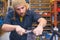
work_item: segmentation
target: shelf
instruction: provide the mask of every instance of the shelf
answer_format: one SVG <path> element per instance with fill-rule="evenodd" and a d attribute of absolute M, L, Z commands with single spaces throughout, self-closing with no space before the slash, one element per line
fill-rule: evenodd
<path fill-rule="evenodd" d="M 47 24 L 47 26 L 51 26 L 51 24 Z"/>
<path fill-rule="evenodd" d="M 47 25 L 46 24 L 47 28 L 45 27 L 44 30 L 50 30 L 52 25 L 51 25 L 52 24 L 51 17 L 52 15 L 51 15 L 51 5 L 50 5 L 50 0 L 30 0 L 30 9 L 33 10 L 34 12 L 39 13 L 42 12 L 42 11 L 45 12 L 40 15 L 45 18 L 48 22 Z M 37 26 L 37 24 L 33 24 L 34 26 Z M 46 13 L 47 13 L 47 14 Z M 45 28 L 46 28 L 46 29 Z"/>
<path fill-rule="evenodd" d="M 48 3 L 49 2 L 50 4 L 50 0 L 35 0 L 37 1 L 33 0 L 30 0 L 31 3 L 37 2 L 44 3 Z"/>
<path fill-rule="evenodd" d="M 60 0 L 56 0 L 56 1 L 60 1 Z"/>
<path fill-rule="evenodd" d="M 32 3 L 29 4 L 51 4 L 49 3 L 43 3 L 36 2 Z"/>
<path fill-rule="evenodd" d="M 50 21 L 52 20 L 48 20 L 46 21 Z"/>
<path fill-rule="evenodd" d="M 44 31 L 47 30 L 47 31 L 50 30 L 51 32 L 51 26 L 46 26 L 45 28 L 44 26 Z"/>
<path fill-rule="evenodd" d="M 46 29 L 47 31 L 52 29 L 48 28 L 49 29 L 46 28 L 42 29 L 45 31 Z"/>
<path fill-rule="evenodd" d="M 35 3 L 33 2 L 38 3 L 36 2 L 43 3 L 50 3 L 50 0 L 35 0 L 37 1 L 33 0 L 30 0 L 31 3 Z"/>
<path fill-rule="evenodd" d="M 51 12 L 50 1 L 51 0 L 35 0 L 37 1 L 33 0 L 30 0 L 30 9 L 34 11 L 35 12 L 41 12 L 42 11 L 47 12 Z"/>
<path fill-rule="evenodd" d="M 37 5 L 39 6 L 31 6 L 31 8 L 42 8 L 40 9 L 45 8 L 47 8 L 45 9 L 50 8 L 50 6 L 46 7 L 48 6 L 41 6 Z"/>
<path fill-rule="evenodd" d="M 51 17 L 51 14 L 47 13 L 48 14 L 42 14 L 43 17 Z"/>
<path fill-rule="evenodd" d="M 57 22 L 60 23 L 60 21 Z"/>
<path fill-rule="evenodd" d="M 33 12 L 43 12 L 41 11 L 46 12 L 52 12 L 49 10 L 42 10 L 38 11 L 40 10 L 36 10 Z"/>
<path fill-rule="evenodd" d="M 32 26 L 37 26 L 39 24 L 32 24 Z M 47 26 L 51 26 L 51 24 L 47 24 Z"/>

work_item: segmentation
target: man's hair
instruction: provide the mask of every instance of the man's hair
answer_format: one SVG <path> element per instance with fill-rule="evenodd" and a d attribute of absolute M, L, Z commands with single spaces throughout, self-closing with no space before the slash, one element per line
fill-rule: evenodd
<path fill-rule="evenodd" d="M 22 5 L 26 6 L 27 10 L 29 7 L 28 2 L 27 4 L 25 0 L 13 0 L 12 2 L 12 6 L 15 7 L 17 5 Z"/>
<path fill-rule="evenodd" d="M 15 6 L 18 5 L 22 5 L 26 6 L 27 10 L 29 7 L 28 2 L 27 4 L 25 0 L 12 0 L 12 9 L 14 10 L 14 14 L 12 18 L 10 19 L 15 20 L 16 20 L 16 11 L 14 9 Z"/>

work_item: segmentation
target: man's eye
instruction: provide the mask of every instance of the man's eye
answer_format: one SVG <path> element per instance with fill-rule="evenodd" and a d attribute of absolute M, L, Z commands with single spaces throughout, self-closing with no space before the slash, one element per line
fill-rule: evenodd
<path fill-rule="evenodd" d="M 17 8 L 16 10 L 24 9 L 24 7 L 20 7 L 22 8 Z"/>
<path fill-rule="evenodd" d="M 20 8 L 23 9 L 24 9 L 24 7 Z"/>
<path fill-rule="evenodd" d="M 21 9 L 17 9 L 15 10 L 19 10 Z"/>

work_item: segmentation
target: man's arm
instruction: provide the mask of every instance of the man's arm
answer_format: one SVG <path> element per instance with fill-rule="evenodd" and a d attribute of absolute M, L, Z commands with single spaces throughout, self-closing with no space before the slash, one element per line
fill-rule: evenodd
<path fill-rule="evenodd" d="M 1 29 L 6 32 L 10 32 L 15 30 L 17 33 L 17 34 L 22 35 L 25 33 L 25 29 L 23 28 L 19 25 L 12 25 L 12 21 L 11 18 L 12 18 L 14 14 L 13 15 L 14 12 L 12 10 L 10 13 L 9 11 L 4 20 L 4 22 L 2 26 Z"/>
<path fill-rule="evenodd" d="M 3 24 L 1 29 L 4 31 L 8 32 L 12 31 L 16 29 L 17 25 L 13 25 L 7 24 Z"/>
<path fill-rule="evenodd" d="M 37 35 L 41 35 L 43 31 L 43 27 L 45 27 L 47 23 L 47 21 L 43 18 L 39 18 L 38 20 L 39 24 L 37 26 L 33 31 L 33 33 Z"/>
<path fill-rule="evenodd" d="M 3 24 L 2 28 L 1 29 L 6 32 L 10 32 L 15 30 L 17 33 L 17 34 L 22 35 L 24 34 L 26 30 L 20 26 L 18 25 L 13 25 L 7 24 Z"/>
<path fill-rule="evenodd" d="M 47 20 L 43 18 L 39 18 L 38 21 L 39 22 L 38 27 L 45 27 L 47 23 Z"/>

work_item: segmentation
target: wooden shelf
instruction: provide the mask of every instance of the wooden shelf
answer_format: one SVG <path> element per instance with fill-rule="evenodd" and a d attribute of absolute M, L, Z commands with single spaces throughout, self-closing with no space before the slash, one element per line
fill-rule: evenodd
<path fill-rule="evenodd" d="M 31 8 L 42 8 L 40 9 L 45 8 L 49 8 L 51 7 L 41 6 L 31 6 Z"/>
<path fill-rule="evenodd" d="M 46 28 L 42 30 L 45 30 L 43 31 L 47 30 L 47 31 L 52 29 L 48 28 Z"/>
<path fill-rule="evenodd" d="M 34 24 L 31 26 L 37 26 L 39 24 Z M 51 24 L 47 24 L 47 26 L 51 26 Z"/>
<path fill-rule="evenodd" d="M 31 3 L 35 3 L 33 2 L 38 3 L 36 2 L 43 3 L 49 3 L 51 1 L 47 0 L 35 0 L 37 1 L 33 0 L 30 0 Z"/>
<path fill-rule="evenodd" d="M 60 1 L 60 0 L 56 0 L 56 1 Z"/>
<path fill-rule="evenodd" d="M 44 12 L 52 12 L 49 10 L 42 10 L 38 11 L 40 10 L 36 10 L 33 12 L 38 12 L 38 13 L 43 11 Z"/>
<path fill-rule="evenodd" d="M 42 14 L 43 17 L 51 17 L 51 14 L 47 13 L 48 14 Z"/>
<path fill-rule="evenodd" d="M 41 12 L 42 11 L 47 12 L 51 12 L 50 1 L 51 0 L 30 0 L 29 4 L 30 2 L 30 8 L 34 10 L 36 12 Z"/>
<path fill-rule="evenodd" d="M 51 4 L 49 3 L 43 3 L 36 2 L 32 3 L 29 4 Z"/>
<path fill-rule="evenodd" d="M 60 23 L 60 21 L 57 22 Z"/>
<path fill-rule="evenodd" d="M 46 21 L 50 21 L 52 20 L 48 20 Z"/>
<path fill-rule="evenodd" d="M 47 24 L 47 26 L 51 26 L 51 24 Z"/>
<path fill-rule="evenodd" d="M 42 17 L 44 17 L 49 23 L 46 25 L 49 26 L 49 28 L 51 28 L 52 25 L 51 24 L 52 24 L 52 20 L 51 20 L 51 6 L 50 6 L 50 0 L 30 0 L 29 4 L 30 3 L 30 9 L 35 11 L 33 11 L 39 13 L 43 11 L 44 13 L 41 14 Z M 35 27 L 37 24 L 34 24 Z M 46 30 L 50 30 L 50 29 L 46 29 Z M 46 14 L 47 13 L 47 14 Z M 44 29 L 45 30 L 45 29 Z"/>

